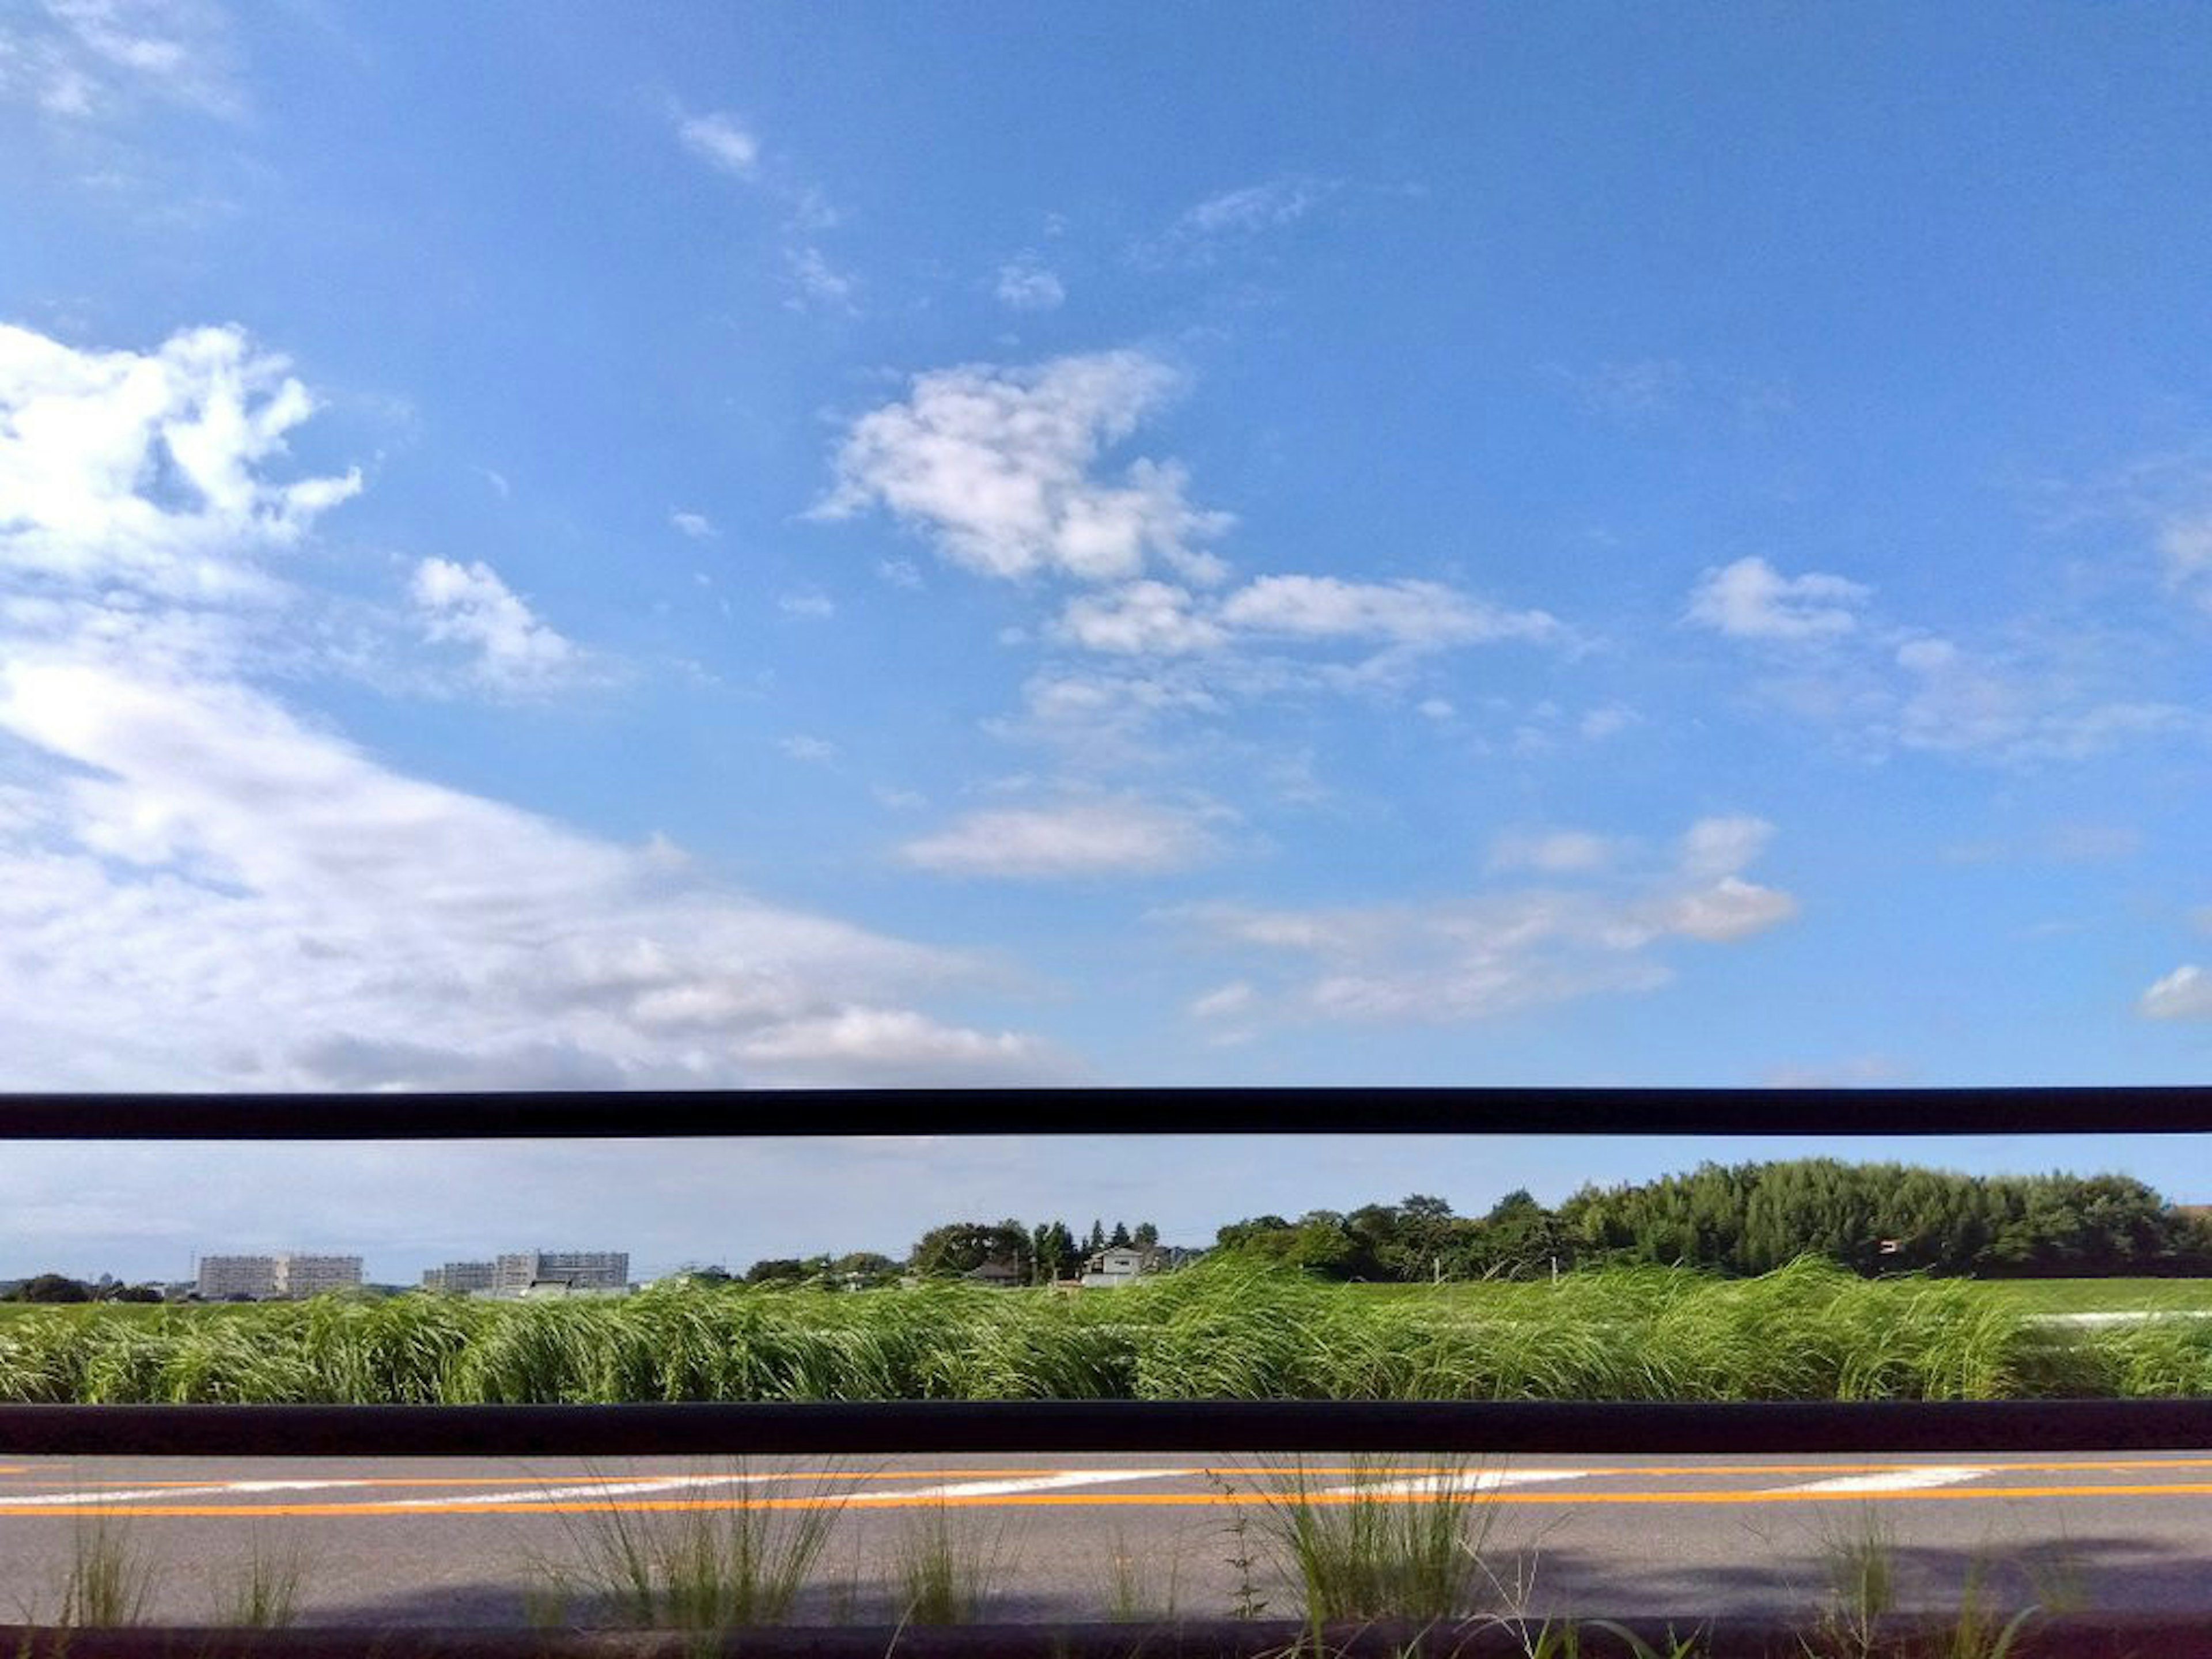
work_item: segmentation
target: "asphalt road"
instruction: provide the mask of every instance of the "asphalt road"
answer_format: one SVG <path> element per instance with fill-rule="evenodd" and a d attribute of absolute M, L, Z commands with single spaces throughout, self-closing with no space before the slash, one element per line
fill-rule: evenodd
<path fill-rule="evenodd" d="M 148 1565 L 156 1620 L 205 1623 L 250 1559 L 301 1557 L 301 1622 L 358 1625 L 520 1624 L 613 1523 L 665 1527 L 750 1504 L 779 1522 L 834 1498 L 838 1518 L 801 1616 L 823 1622 L 895 1620 L 900 1540 L 940 1520 L 994 1565 L 993 1617 L 1219 1616 L 1249 1595 L 1280 1617 L 1299 1611 L 1271 1559 L 1269 1527 L 1291 1464 L 1229 1457 L 903 1458 L 836 1467 L 814 1460 L 523 1467 L 510 1462 L 267 1461 L 23 1461 L 0 1465 L 0 1621 L 52 1616 L 71 1563 L 101 1534 Z M 1955 1608 L 1968 1575 L 1981 1570 L 1999 1601 L 2130 1609 L 2212 1607 L 2212 1456 L 2152 1454 L 2025 1458 L 1519 1459 L 1453 1469 L 1402 1458 L 1378 1466 L 1315 1454 L 1297 1477 L 1320 1503 L 1341 1506 L 1356 1482 L 1411 1504 L 1431 1501 L 1440 1480 L 1468 1489 L 1494 1599 L 1540 1614 L 1703 1616 L 1802 1611 L 1820 1606 L 1838 1547 L 1872 1535 L 1886 1540 L 1902 1607 Z M 590 1606 L 572 1599 L 567 1617 L 594 1623 Z"/>

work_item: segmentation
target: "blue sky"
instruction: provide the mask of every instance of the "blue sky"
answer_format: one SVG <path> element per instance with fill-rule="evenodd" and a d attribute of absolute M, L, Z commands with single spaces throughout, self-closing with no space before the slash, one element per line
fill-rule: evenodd
<path fill-rule="evenodd" d="M 2211 17 L 2186 7 L 1034 9 L 498 6 L 445 9 L 60 0 L 0 8 L 0 1042 L 13 1087 L 220 1089 L 875 1083 L 2195 1083 L 2212 1045 L 2212 894 L 2203 860 L 2212 757 L 2212 406 L 2207 398 Z M 948 1208 L 1190 1216 L 1395 1196 L 1442 1166 L 1470 1209 L 1519 1178 L 1555 1194 L 1598 1166 L 1592 1148 L 1241 1150 L 1243 1206 L 1205 1160 L 1097 1146 L 727 1155 L 782 1170 L 729 1255 L 901 1242 Z M 112 1179 L 93 1203 L 59 1152 L 22 1162 L 13 1197 L 101 1264 L 233 1242 L 451 1237 L 447 1176 L 407 1176 L 374 1227 L 248 1194 L 217 1213 Z M 576 1164 L 485 1220 L 485 1249 L 574 1231 L 590 1175 Z M 669 1203 L 617 1217 L 641 1255 L 693 1255 L 700 1212 Z M 2191 1150 L 2142 1166 L 2183 1197 L 2212 1198 L 2212 1165 Z M 883 1177 L 836 1237 L 817 1237 L 862 1165 Z M 2096 1153 L 1980 1146 L 1961 1161 L 2096 1162 Z M 1655 1169 L 1724 1148 L 1646 1147 Z"/>

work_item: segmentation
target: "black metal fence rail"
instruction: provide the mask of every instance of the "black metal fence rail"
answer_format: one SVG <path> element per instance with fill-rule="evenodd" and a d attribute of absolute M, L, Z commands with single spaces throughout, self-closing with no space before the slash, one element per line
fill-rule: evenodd
<path fill-rule="evenodd" d="M 1784 1402 L 1717 1403 L 1271 1401 L 977 1401 L 579 1405 L 392 1406 L 54 1405 L 0 1407 L 0 1450 L 9 1455 L 437 1456 L 885 1455 L 901 1453 L 1376 1453 L 1741 1455 L 1810 1451 L 1876 1454 L 2160 1450 L 2212 1447 L 2212 1401 L 2164 1400 L 1964 1402 Z"/>
<path fill-rule="evenodd" d="M 1444 1134 L 1856 1137 L 2212 1133 L 2212 1089 L 2193 1087 L 2036 1089 L 1774 1090 L 1334 1088 L 1284 1089 L 820 1090 L 364 1095 L 0 1095 L 0 1139 L 293 1141 L 721 1137 L 1199 1135 L 1202 1134 Z"/>

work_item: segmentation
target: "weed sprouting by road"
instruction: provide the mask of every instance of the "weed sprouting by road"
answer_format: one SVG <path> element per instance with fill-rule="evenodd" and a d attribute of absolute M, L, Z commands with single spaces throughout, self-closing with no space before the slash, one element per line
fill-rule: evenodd
<path fill-rule="evenodd" d="M 893 1554 L 902 1622 L 925 1626 L 957 1626 L 976 1622 L 990 1602 L 1008 1565 L 1003 1525 L 964 1515 L 957 1518 L 950 1507 L 939 1503 L 911 1518 L 898 1536 Z"/>
<path fill-rule="evenodd" d="M 586 1510 L 568 1527 L 570 1549 L 567 1559 L 535 1560 L 530 1609 L 534 1623 L 608 1622 L 640 1627 L 710 1632 L 786 1621 L 811 1579 L 843 1508 L 844 1494 L 834 1472 L 819 1478 L 799 1502 L 763 1503 L 753 1498 L 742 1467 L 698 1478 L 698 1482 L 665 1508 L 641 1509 L 616 1497 Z"/>

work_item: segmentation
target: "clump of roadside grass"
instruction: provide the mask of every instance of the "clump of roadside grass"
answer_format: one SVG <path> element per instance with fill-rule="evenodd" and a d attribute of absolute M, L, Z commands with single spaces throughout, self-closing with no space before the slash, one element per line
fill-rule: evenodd
<path fill-rule="evenodd" d="M 844 1499 L 827 1474 L 799 1497 L 763 1498 L 749 1490 L 746 1471 L 737 1467 L 699 1478 L 685 1496 L 639 1503 L 611 1492 L 603 1503 L 586 1509 L 568 1525 L 568 1559 L 535 1560 L 526 1609 L 535 1624 L 582 1622 L 708 1633 L 787 1621 L 809 1584 L 841 1515 Z"/>
<path fill-rule="evenodd" d="M 1480 1466 L 1466 1459 L 1451 1459 L 1419 1474 L 1406 1475 L 1381 1459 L 1355 1458 L 1347 1482 L 1322 1486 L 1300 1458 L 1281 1468 L 1261 1486 L 1263 1531 L 1309 1625 L 1384 1618 L 1446 1622 L 1474 1614 L 1498 1581 L 1486 1559 L 1497 1515 Z"/>
<path fill-rule="evenodd" d="M 895 1541 L 893 1563 L 903 1623 L 921 1626 L 957 1626 L 976 1622 L 990 1604 L 1007 1565 L 1003 1524 L 983 1523 L 966 1516 L 957 1520 L 950 1506 L 939 1502 L 909 1518 Z"/>
<path fill-rule="evenodd" d="M 143 1624 L 160 1583 L 161 1568 L 122 1519 L 103 1512 L 95 1512 L 74 1522 L 70 1557 L 55 1586 L 58 1605 L 53 1625 L 64 1627 L 118 1627 Z M 45 1622 L 27 1608 L 27 1623 Z"/>
<path fill-rule="evenodd" d="M 276 1629 L 289 1627 L 296 1620 L 301 1593 L 313 1569 L 313 1559 L 295 1536 L 273 1544 L 255 1531 L 242 1558 L 210 1575 L 216 1625 L 234 1628 Z"/>

